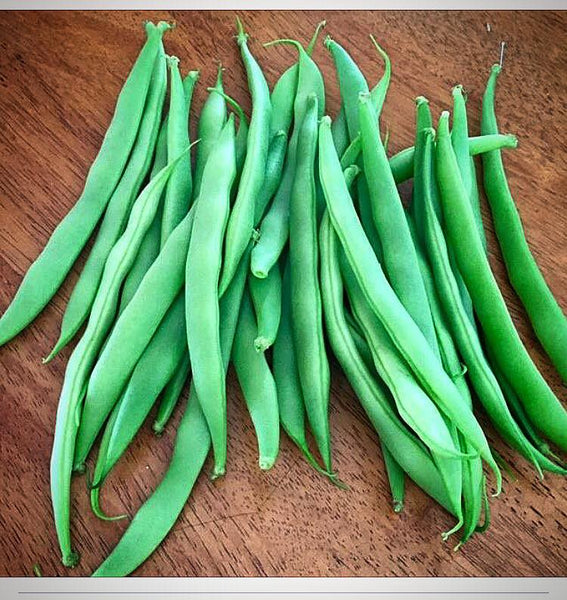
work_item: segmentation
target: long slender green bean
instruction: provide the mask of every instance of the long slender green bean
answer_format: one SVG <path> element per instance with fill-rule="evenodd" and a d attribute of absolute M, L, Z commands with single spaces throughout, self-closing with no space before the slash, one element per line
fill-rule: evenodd
<path fill-rule="evenodd" d="M 168 469 L 159 485 L 138 511 L 128 528 L 115 548 L 94 573 L 93 577 L 127 576 L 149 557 L 170 531 L 185 505 L 207 457 L 211 446 L 211 440 L 206 420 L 203 414 L 193 385 L 192 384 L 187 406 L 178 429 L 173 453 Z M 248 250 L 244 255 L 238 270 L 225 294 L 220 300 L 221 348 L 225 371 L 228 365 L 250 258 Z"/>
<path fill-rule="evenodd" d="M 111 251 L 107 260 L 100 285 L 85 332 L 73 352 L 68 363 L 57 412 L 55 433 L 51 461 L 51 493 L 55 522 L 63 563 L 67 566 L 76 566 L 79 556 L 72 550 L 70 530 L 70 481 L 79 417 L 82 423 L 86 415 L 81 414 L 81 404 L 85 395 L 89 375 L 110 328 L 117 308 L 120 287 L 135 257 L 144 234 L 154 217 L 161 194 L 176 163 L 174 160 L 170 165 L 164 168 L 144 189 L 134 204 L 126 229 Z"/>
<path fill-rule="evenodd" d="M 162 45 L 155 64 L 144 110 L 136 140 L 122 176 L 109 201 L 92 249 L 70 297 L 63 317 L 59 339 L 44 362 L 49 362 L 71 341 L 87 319 L 99 286 L 106 260 L 113 246 L 124 230 L 132 204 L 137 196 L 150 167 L 159 129 L 163 102 L 165 97 L 167 82 L 165 59 L 165 53 Z"/>
<path fill-rule="evenodd" d="M 196 210 L 186 264 L 185 290 L 187 339 L 195 388 L 211 433 L 215 461 L 213 473 L 214 478 L 223 475 L 226 468 L 227 425 L 225 372 L 220 346 L 219 305 L 219 281 L 221 270 L 223 240 L 230 209 L 230 191 L 236 175 L 234 128 L 234 115 L 231 114 L 210 154 L 204 170 L 201 186 L 202 192 L 196 206 Z"/>
<path fill-rule="evenodd" d="M 507 180 L 500 151 L 494 150 L 483 155 L 484 186 L 490 207 L 497 236 L 510 281 L 521 299 L 536 334 L 563 380 L 567 383 L 567 319 L 548 286 L 529 248 L 518 211 L 515 205 Z M 498 64 L 492 68 L 483 99 L 482 108 L 481 133 L 498 134 L 498 127 L 495 114 L 494 101 L 496 81 L 501 68 Z M 565 436 L 562 443 L 567 443 Z M 558 421 L 557 426 L 562 426 Z"/>
<path fill-rule="evenodd" d="M 0 319 L 0 345 L 4 344 L 25 328 L 43 309 L 59 288 L 101 217 L 121 176 L 136 138 L 146 101 L 155 62 L 159 52 L 163 33 L 171 27 L 163 21 L 157 25 L 147 22 L 146 29 L 148 38 L 121 91 L 117 101 L 114 114 L 98 154 L 90 169 L 82 194 L 70 211 L 56 228 L 43 250 L 28 270 L 14 298 Z"/>
<path fill-rule="evenodd" d="M 502 371 L 518 394 L 528 414 L 538 425 L 540 431 L 563 450 L 567 450 L 567 413 L 532 361 L 516 330 L 489 264 L 477 230 L 471 206 L 463 186 L 450 142 L 448 122 L 449 113 L 443 112 L 439 121 L 438 140 L 436 145 L 437 175 L 448 237 L 457 259 L 458 265 L 471 296 L 475 310 L 487 340 Z"/>
<path fill-rule="evenodd" d="M 228 285 L 252 236 L 254 225 L 255 204 L 263 183 L 268 153 L 271 110 L 272 111 L 269 88 L 261 69 L 248 47 L 248 36 L 245 32 L 239 19 L 237 18 L 238 33 L 237 40 L 247 74 L 248 84 L 252 98 L 252 110 L 247 142 L 247 151 L 238 187 L 238 191 L 228 221 L 224 246 L 224 257 L 219 291 L 221 295 Z"/>
<path fill-rule="evenodd" d="M 470 411 L 464 410 L 462 398 L 454 384 L 444 371 L 440 362 L 430 348 L 426 339 L 406 311 L 389 285 L 358 220 L 340 168 L 340 163 L 332 139 L 330 128 L 330 118 L 324 116 L 319 127 L 319 156 L 320 174 L 329 214 L 349 262 L 371 308 L 386 329 L 392 340 L 428 394 L 453 421 L 493 470 L 497 479 L 497 493 L 501 488 L 501 475 L 492 455 L 482 429 Z"/>

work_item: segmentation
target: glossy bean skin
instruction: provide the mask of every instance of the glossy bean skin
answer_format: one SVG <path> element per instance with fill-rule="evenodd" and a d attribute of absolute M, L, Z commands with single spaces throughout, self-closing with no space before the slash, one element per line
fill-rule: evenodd
<path fill-rule="evenodd" d="M 188 353 L 186 353 L 178 365 L 174 375 L 171 378 L 165 387 L 162 393 L 156 417 L 154 422 L 152 428 L 156 435 L 161 436 L 179 401 L 185 385 L 190 375 L 190 362 Z"/>
<path fill-rule="evenodd" d="M 93 246 L 79 278 L 70 297 L 63 317 L 59 339 L 44 362 L 49 362 L 72 340 L 88 317 L 99 285 L 106 260 L 113 246 L 124 230 L 132 204 L 137 196 L 150 167 L 159 129 L 163 102 L 165 97 L 167 82 L 165 55 L 162 44 L 157 57 L 139 130 L 132 151 L 120 180 L 110 198 Z"/>
<path fill-rule="evenodd" d="M 119 95 L 113 116 L 98 154 L 89 171 L 82 194 L 73 207 L 56 228 L 43 250 L 29 268 L 12 301 L 0 319 L 0 346 L 14 337 L 36 318 L 59 288 L 100 219 L 121 176 L 137 134 L 142 116 L 156 58 L 160 49 L 163 34 L 170 26 L 162 21 L 157 25 L 147 22 L 146 26 L 147 40 L 136 61 Z"/>
<path fill-rule="evenodd" d="M 174 159 L 184 149 L 190 145 L 189 132 L 189 113 L 190 105 L 187 99 L 179 68 L 179 59 L 175 57 L 168 57 L 168 62 L 170 74 L 170 97 L 167 132 L 167 151 L 168 161 Z M 161 238 L 160 247 L 162 247 L 171 233 L 187 213 L 190 204 L 192 191 L 191 157 L 188 153 L 177 165 L 167 184 L 163 201 L 163 209 L 161 227 Z"/>
<path fill-rule="evenodd" d="M 256 336 L 254 340 L 254 347 L 257 352 L 263 352 L 272 346 L 277 336 L 281 315 L 281 289 L 282 285 L 280 269 L 277 262 L 266 277 L 262 280 L 251 275 L 249 278 L 249 290 L 255 312 L 257 323 L 257 329 Z"/>
<path fill-rule="evenodd" d="M 451 334 L 449 325 L 444 314 L 429 263 L 421 247 L 410 214 L 408 219 L 417 250 L 420 269 L 425 286 L 434 324 L 443 365 L 446 372 L 451 376 L 471 411 L 473 407 L 471 393 L 465 379 L 465 369 L 460 361 L 459 355 Z M 486 482 L 483 474 L 482 461 L 479 457 L 462 462 L 462 497 L 464 522 L 460 545 L 464 544 L 473 534 L 477 529 L 480 520 L 486 494 L 485 488 Z M 474 449 L 460 435 L 459 444 L 464 453 L 470 452 Z"/>
<path fill-rule="evenodd" d="M 508 184 L 500 151 L 494 150 L 483 155 L 482 159 L 484 179 L 484 187 L 491 211 L 495 229 L 510 281 L 520 298 L 538 338 L 565 383 L 567 382 L 567 319 L 548 286 L 529 248 L 518 212 Z M 482 106 L 481 133 L 486 134 L 497 134 L 498 128 L 494 105 L 495 87 L 500 68 L 497 64 L 492 68 L 483 99 Z"/>
<path fill-rule="evenodd" d="M 299 53 L 299 62 L 297 91 L 294 103 L 294 126 L 292 135 L 289 141 L 286 160 L 280 183 L 274 197 L 271 205 L 260 225 L 260 237 L 252 252 L 252 261 L 251 265 L 252 273 L 257 277 L 266 277 L 270 269 L 278 259 L 288 239 L 289 233 L 289 215 L 291 194 L 295 175 L 297 147 L 299 136 L 299 131 L 305 113 L 307 97 L 312 93 L 317 94 L 318 102 L 319 118 L 324 112 L 324 84 L 322 76 L 317 66 L 300 44 L 292 40 L 282 40 L 282 42 L 295 45 Z"/>
<path fill-rule="evenodd" d="M 203 172 L 209 155 L 227 119 L 227 110 L 225 98 L 220 94 L 214 93 L 210 93 L 204 104 L 199 117 L 197 138 L 200 140 L 197 146 L 195 167 L 193 179 L 193 198 L 197 199 L 199 195 Z M 222 77 L 222 66 L 219 64 L 216 83 L 214 87 L 219 91 L 224 92 Z"/>
<path fill-rule="evenodd" d="M 292 325 L 290 276 L 289 259 L 286 258 L 282 285 L 282 308 L 280 325 L 273 349 L 272 368 L 276 385 L 280 419 L 283 429 L 301 451 L 309 464 L 319 472 L 327 474 L 319 465 L 309 449 L 306 436 L 305 419 L 305 406 L 298 372 L 297 359 L 294 347 Z"/>
<path fill-rule="evenodd" d="M 483 432 L 473 415 L 464 409 L 459 392 L 444 371 L 440 362 L 430 348 L 426 339 L 408 314 L 388 283 L 372 249 L 362 230 L 340 169 L 340 163 L 331 137 L 329 117 L 323 117 L 319 130 L 319 163 L 321 180 L 330 217 L 352 269 L 367 301 L 427 393 L 453 421 L 490 466 L 497 477 L 497 491 L 501 489 L 501 477 Z"/>
<path fill-rule="evenodd" d="M 196 205 L 196 210 L 186 263 L 185 292 L 185 312 L 187 332 L 187 344 L 190 349 L 190 356 L 193 382 L 211 433 L 215 462 L 212 477 L 223 476 L 226 466 L 227 425 L 225 372 L 220 346 L 219 293 L 223 241 L 230 208 L 230 191 L 236 175 L 234 118 L 232 113 L 210 154 L 204 170 L 202 182 L 202 193 Z"/>
<path fill-rule="evenodd" d="M 285 130 L 279 130 L 273 136 L 270 143 L 264 176 L 264 183 L 255 203 L 254 226 L 258 225 L 263 217 L 271 199 L 277 190 L 280 183 L 285 162 L 288 140 Z"/>
<path fill-rule="evenodd" d="M 258 353 L 254 347 L 254 341 L 258 328 L 249 292 L 245 290 L 240 309 L 240 313 L 232 351 L 232 359 L 240 386 L 254 426 L 258 443 L 259 459 L 259 467 L 263 470 L 269 470 L 275 464 L 279 451 L 280 428 L 277 392 L 274 378 L 263 353 Z"/>
<path fill-rule="evenodd" d="M 332 473 L 330 430 L 328 413 L 330 389 L 330 371 L 324 343 L 322 308 L 318 275 L 318 249 L 315 182 L 315 160 L 317 145 L 318 98 L 315 93 L 307 97 L 305 113 L 299 132 L 296 159 L 295 177 L 291 193 L 289 246 L 292 324 L 293 337 L 300 382 L 308 419 L 326 470 Z"/>
<path fill-rule="evenodd" d="M 119 311 L 120 315 L 133 296 L 145 274 L 159 253 L 161 244 L 161 231 L 162 207 L 161 205 L 152 224 L 145 236 L 135 261 L 124 283 Z M 167 164 L 167 133 L 169 120 L 167 115 L 161 126 L 156 147 L 154 161 L 152 168 L 151 177 Z M 183 81 L 187 111 L 190 111 L 194 88 L 199 79 L 200 71 L 190 71 Z"/>
<path fill-rule="evenodd" d="M 252 99 L 252 111 L 247 141 L 247 150 L 235 200 L 232 207 L 226 229 L 226 237 L 224 245 L 224 256 L 221 279 L 219 287 L 220 295 L 224 292 L 231 280 L 243 254 L 252 236 L 254 225 L 255 202 L 263 184 L 270 139 L 270 121 L 272 109 L 269 88 L 261 69 L 248 47 L 248 36 L 244 31 L 241 22 L 237 19 L 238 29 L 237 42 L 240 48 Z"/>
<path fill-rule="evenodd" d="M 343 296 L 343 286 L 338 258 L 339 240 L 333 228 L 328 211 L 323 217 L 320 229 L 321 267 L 321 283 L 326 329 L 332 349 L 377 433 L 397 459 L 404 470 L 423 490 L 437 501 L 448 511 L 452 513 L 452 505 L 438 470 L 424 446 L 401 422 L 392 408 L 391 402 L 366 366 L 357 350 L 345 318 Z"/>
<path fill-rule="evenodd" d="M 157 329 L 167 311 L 183 287 L 185 279 L 185 266 L 195 212 L 195 204 L 184 219 L 172 233 L 166 244 L 148 270 L 131 300 L 116 322 L 91 374 L 87 395 L 97 402 L 98 407 L 89 421 L 93 425 L 88 444 L 92 444 L 103 422 L 95 422 L 94 415 L 109 413 L 119 397 L 141 355 Z"/>
<path fill-rule="evenodd" d="M 516 148 L 518 144 L 516 136 L 509 134 L 497 134 L 495 135 L 489 135 L 473 136 L 469 138 L 469 150 L 472 157 L 493 150 L 509 148 Z M 389 159 L 390 165 L 395 181 L 399 184 L 409 180 L 413 177 L 413 171 L 415 152 L 415 146 L 410 146 L 394 155 Z M 354 147 L 351 152 L 355 151 Z"/>
<path fill-rule="evenodd" d="M 206 420 L 200 407 L 200 403 L 192 384 L 184 415 L 178 428 L 172 457 L 168 469 L 159 485 L 138 511 L 127 530 L 113 550 L 93 574 L 94 577 L 116 577 L 128 575 L 147 559 L 159 545 L 173 526 L 182 510 L 202 469 L 211 447 L 211 440 Z M 236 274 L 224 295 L 220 300 L 221 348 L 225 371 L 228 367 L 242 296 L 250 263 L 250 250 L 248 249 L 243 258 Z"/>
<path fill-rule="evenodd" d="M 79 419 L 84 423 L 86 399 L 81 413 L 81 408 L 91 370 L 113 321 L 117 307 L 120 287 L 135 257 L 143 236 L 154 217 L 161 194 L 176 163 L 172 162 L 170 166 L 164 168 L 144 189 L 134 204 L 126 229 L 109 254 L 100 284 L 84 334 L 72 353 L 68 363 L 58 406 L 54 440 L 51 459 L 51 493 L 55 522 L 63 563 L 67 566 L 76 566 L 79 556 L 72 550 L 70 531 L 70 480 Z"/>
<path fill-rule="evenodd" d="M 429 184 L 426 180 L 424 199 L 426 246 L 440 300 L 459 351 L 467 367 L 470 380 L 482 405 L 497 428 L 501 436 L 527 459 L 537 465 L 534 449 L 521 431 L 510 413 L 499 385 L 485 357 L 478 334 L 470 319 L 462 301 L 458 285 L 450 263 L 447 245 L 444 234 L 430 199 Z M 426 138 L 425 155 L 427 161 L 432 160 L 432 131 L 423 133 Z"/>
<path fill-rule="evenodd" d="M 363 159 L 370 197 L 374 224 L 379 235 L 382 251 L 384 269 L 393 288 L 404 307 L 419 327 L 432 348 L 438 352 L 435 332 L 424 285 L 420 274 L 416 252 L 406 220 L 402 203 L 395 183 L 375 120 L 374 110 L 368 95 L 360 95 L 359 100 L 359 112 Z"/>
<path fill-rule="evenodd" d="M 473 301 L 474 308 L 488 343 L 494 351 L 499 366 L 518 394 L 528 414 L 538 425 L 543 434 L 563 450 L 567 450 L 567 413 L 532 361 L 515 328 L 489 264 L 477 231 L 473 213 L 462 183 L 450 141 L 448 123 L 448 113 L 443 113 L 440 119 L 436 146 L 437 176 L 449 242 L 454 250 L 460 270 Z"/>
<path fill-rule="evenodd" d="M 97 462 L 101 460 L 105 467 L 95 469 L 95 476 L 92 482 L 92 487 L 99 487 L 128 447 L 145 420 L 160 393 L 176 371 L 176 369 L 186 352 L 186 338 L 184 328 L 179 332 L 179 315 L 184 316 L 184 296 L 180 294 L 164 318 L 163 322 L 141 356 L 120 401 L 115 407 L 116 415 L 112 420 L 110 437 L 105 452 L 98 455 Z"/>

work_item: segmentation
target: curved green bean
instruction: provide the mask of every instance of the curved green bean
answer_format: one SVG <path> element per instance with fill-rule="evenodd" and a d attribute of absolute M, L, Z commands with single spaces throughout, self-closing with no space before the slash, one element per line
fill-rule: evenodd
<path fill-rule="evenodd" d="M 329 418 L 330 371 L 323 338 L 323 320 L 318 271 L 318 249 L 315 186 L 315 160 L 317 144 L 318 97 L 313 93 L 308 96 L 304 117 L 300 127 L 297 147 L 295 176 L 291 194 L 289 228 L 289 254 L 291 274 L 292 328 L 299 377 L 308 419 L 326 470 L 332 472 L 331 448 Z"/>
<path fill-rule="evenodd" d="M 94 577 L 126 576 L 146 560 L 159 545 L 173 526 L 183 508 L 202 469 L 211 446 L 211 440 L 206 420 L 203 414 L 193 385 L 192 384 L 187 406 L 177 432 L 173 453 L 168 469 L 159 485 L 138 511 L 127 530 L 111 553 L 93 574 Z M 244 255 L 238 270 L 225 294 L 219 301 L 221 329 L 221 349 L 225 371 L 228 366 L 243 292 L 249 267 L 249 249 Z"/>
<path fill-rule="evenodd" d="M 529 248 L 518 212 L 508 185 L 500 151 L 494 150 L 483 155 L 484 186 L 494 222 L 495 229 L 510 281 L 524 306 L 536 334 L 564 382 L 567 382 L 567 319 L 548 286 Z M 494 106 L 494 100 L 496 81 L 501 69 L 500 65 L 493 65 L 482 103 L 481 133 L 496 134 L 498 130 Z M 567 443 L 567 430 L 563 429 L 564 435 L 562 444 Z M 563 427 L 558 421 L 556 427 Z"/>
<path fill-rule="evenodd" d="M 85 332 L 73 352 L 68 363 L 59 402 L 51 461 L 51 493 L 55 522 L 63 563 L 67 566 L 76 566 L 79 556 L 72 550 L 70 531 L 70 483 L 78 420 L 90 373 L 112 323 L 117 307 L 120 287 L 135 257 L 143 236 L 154 217 L 161 194 L 176 163 L 174 160 L 170 165 L 164 168 L 144 189 L 134 204 L 126 229 L 109 254 Z M 85 419 L 82 413 L 81 422 Z"/>
<path fill-rule="evenodd" d="M 321 180 L 330 217 L 340 239 L 349 262 L 371 308 L 386 329 L 395 345 L 419 380 L 425 391 L 453 421 L 493 470 L 497 479 L 497 493 L 501 488 L 501 475 L 492 455 L 482 429 L 470 411 L 464 410 L 463 401 L 458 390 L 444 371 L 440 362 L 432 351 L 426 339 L 408 314 L 389 285 L 358 220 L 340 168 L 340 163 L 332 139 L 330 128 L 330 118 L 324 116 L 319 127 L 319 163 Z"/>
<path fill-rule="evenodd" d="M 147 22 L 146 29 L 148 38 L 121 91 L 117 101 L 114 114 L 98 154 L 89 171 L 83 192 L 73 207 L 57 227 L 39 256 L 29 268 L 12 301 L 0 319 L 0 345 L 4 344 L 21 332 L 43 309 L 59 288 L 101 217 L 121 176 L 134 144 L 144 109 L 156 58 L 160 49 L 163 33 L 171 27 L 163 21 L 157 25 Z"/>
<path fill-rule="evenodd" d="M 221 269 L 223 240 L 230 209 L 230 191 L 236 175 L 234 128 L 234 115 L 231 114 L 210 154 L 203 174 L 201 195 L 197 203 L 191 238 L 186 261 L 185 298 L 187 337 L 194 385 L 210 430 L 215 461 L 212 477 L 224 475 L 226 465 L 227 422 L 225 373 L 220 347 L 219 306 L 219 280 Z"/>
<path fill-rule="evenodd" d="M 437 176 L 448 238 L 456 256 L 459 268 L 471 296 L 475 310 L 487 340 L 502 371 L 518 394 L 526 411 L 542 432 L 563 450 L 567 450 L 567 413 L 532 361 L 516 330 L 489 264 L 477 230 L 472 210 L 464 189 L 450 140 L 448 122 L 449 114 L 445 111 L 440 118 L 436 148 Z"/>
<path fill-rule="evenodd" d="M 238 33 L 237 40 L 247 74 L 248 82 L 252 98 L 252 110 L 247 142 L 246 156 L 239 182 L 237 194 L 229 216 L 224 245 L 224 257 L 219 291 L 221 295 L 227 287 L 252 236 L 254 225 L 255 202 L 263 184 L 270 139 L 269 135 L 271 111 L 270 92 L 263 73 L 248 47 L 248 36 L 245 32 L 239 19 L 237 18 Z"/>
<path fill-rule="evenodd" d="M 99 285 L 106 260 L 113 246 L 124 230 L 132 204 L 137 196 L 150 167 L 160 124 L 162 108 L 167 86 L 167 77 L 165 61 L 165 53 L 162 46 L 155 65 L 144 110 L 136 140 L 122 176 L 109 201 L 93 246 L 79 278 L 70 297 L 63 317 L 58 341 L 43 362 L 48 363 L 72 340 L 88 317 Z"/>
<path fill-rule="evenodd" d="M 240 309 L 240 313 L 232 350 L 232 359 L 240 386 L 254 426 L 258 443 L 260 469 L 269 470 L 275 464 L 279 451 L 279 414 L 277 393 L 274 378 L 263 353 L 258 353 L 254 347 L 254 338 L 257 334 L 258 328 L 249 293 L 245 290 Z"/>

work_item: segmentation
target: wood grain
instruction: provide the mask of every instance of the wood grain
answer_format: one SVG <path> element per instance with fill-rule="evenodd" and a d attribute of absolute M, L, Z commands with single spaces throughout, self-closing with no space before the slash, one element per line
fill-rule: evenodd
<path fill-rule="evenodd" d="M 214 484 L 202 475 L 179 521 L 163 545 L 136 574 L 159 576 L 540 576 L 567 576 L 567 493 L 564 479 L 550 476 L 539 482 L 532 469 L 491 435 L 496 447 L 518 472 L 516 482 L 507 477 L 504 495 L 492 501 L 493 525 L 485 536 L 477 536 L 456 554 L 439 536 L 452 523 L 447 514 L 410 483 L 404 513 L 392 513 L 378 441 L 339 368 L 333 363 L 331 418 L 336 466 L 351 491 L 339 491 L 314 473 L 286 438 L 277 465 L 269 474 L 258 471 L 254 433 L 233 374 L 228 387 L 230 429 L 228 475 Z M 279 37 L 310 38 L 316 23 L 326 17 L 328 33 L 344 44 L 372 83 L 380 76 L 382 67 L 366 36 L 372 32 L 389 52 L 393 62 L 392 85 L 384 113 L 393 152 L 412 143 L 415 95 L 426 94 L 436 115 L 451 103 L 450 87 L 462 82 L 467 90 L 472 132 L 478 132 L 480 100 L 490 65 L 498 59 L 500 40 L 507 40 L 505 68 L 499 82 L 497 107 L 501 130 L 519 134 L 520 149 L 506 154 L 506 167 L 532 250 L 562 307 L 567 308 L 567 104 L 567 13 L 535 12 L 239 12 L 252 37 L 251 46 L 271 83 L 296 58 L 290 47 L 263 48 L 260 43 Z M 110 119 L 118 91 L 143 42 L 142 20 L 175 19 L 178 27 L 166 37 L 167 52 L 180 56 L 183 71 L 199 68 L 202 74 L 193 105 L 199 109 L 220 59 L 225 67 L 226 89 L 248 109 L 249 99 L 234 36 L 233 12 L 1 12 L 0 25 L 0 310 L 7 306 L 28 266 L 77 197 Z M 57 402 L 69 349 L 46 367 L 41 362 L 56 340 L 64 307 L 81 266 L 80 260 L 58 294 L 34 324 L 0 352 L 0 498 L 0 576 L 31 575 L 33 563 L 39 563 L 45 575 L 88 575 L 116 543 L 127 523 L 101 523 L 89 511 L 83 478 L 75 480 L 73 532 L 83 559 L 76 571 L 65 571 L 59 560 L 49 498 L 49 461 Z M 169 457 L 178 413 L 173 425 L 159 441 L 145 428 L 115 470 L 102 499 L 108 511 L 133 513 L 157 483 Z M 539 367 L 563 401 L 567 393 L 537 343 L 517 299 L 507 283 L 485 202 L 483 208 L 493 265 L 519 329 Z M 329 115 L 336 114 L 340 99 L 330 56 L 320 44 L 315 55 L 326 79 Z"/>

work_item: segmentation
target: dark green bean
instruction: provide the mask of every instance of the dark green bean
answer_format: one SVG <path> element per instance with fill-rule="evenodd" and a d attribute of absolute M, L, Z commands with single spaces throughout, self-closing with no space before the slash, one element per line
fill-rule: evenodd
<path fill-rule="evenodd" d="M 489 264 L 477 230 L 471 206 L 462 183 L 450 141 L 448 122 L 449 114 L 445 111 L 440 118 L 436 148 L 437 176 L 448 238 L 457 258 L 458 265 L 473 301 L 474 308 L 487 340 L 502 371 L 518 394 L 528 414 L 542 432 L 562 449 L 567 451 L 567 413 L 533 363 L 516 330 Z"/>
<path fill-rule="evenodd" d="M 397 513 L 401 512 L 404 506 L 405 492 L 405 472 L 395 459 L 382 440 L 380 440 L 380 443 L 388 480 L 392 496 L 393 510 Z"/>
<path fill-rule="evenodd" d="M 440 362 L 432 351 L 424 336 L 408 314 L 389 285 L 359 222 L 341 171 L 339 159 L 331 137 L 330 118 L 324 117 L 321 121 L 319 132 L 319 163 L 321 180 L 330 217 L 340 239 L 348 260 L 368 302 L 406 361 L 428 394 L 453 421 L 491 467 L 497 478 L 497 492 L 501 490 L 501 474 L 492 456 L 482 429 L 470 411 L 464 410 L 462 398 L 451 380 L 444 371 Z"/>
<path fill-rule="evenodd" d="M 494 222 L 495 229 L 510 281 L 525 308 L 537 336 L 562 378 L 567 384 L 567 319 L 548 286 L 529 248 L 518 212 L 509 188 L 500 151 L 494 150 L 483 155 L 484 186 Z M 494 106 L 494 100 L 496 81 L 501 69 L 500 65 L 493 65 L 483 99 L 481 127 L 481 133 L 496 134 L 498 130 Z M 567 444 L 567 429 L 563 428 L 563 434 L 559 434 L 563 441 L 557 445 Z M 555 422 L 557 428 L 564 427 L 565 420 L 563 416 Z"/>

